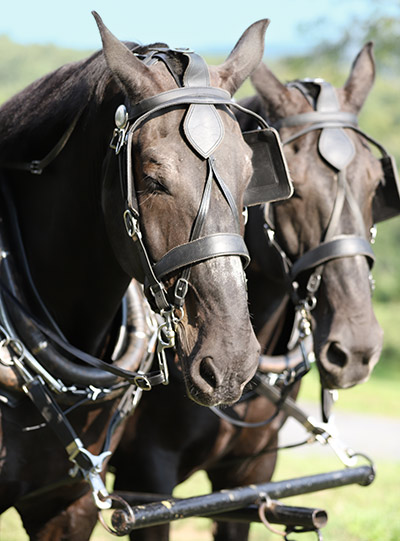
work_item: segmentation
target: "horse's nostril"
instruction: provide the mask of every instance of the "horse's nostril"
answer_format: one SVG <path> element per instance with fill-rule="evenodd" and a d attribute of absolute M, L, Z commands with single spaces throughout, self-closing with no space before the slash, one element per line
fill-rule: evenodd
<path fill-rule="evenodd" d="M 200 375 L 207 384 L 215 390 L 218 384 L 215 372 L 213 365 L 213 361 L 212 357 L 204 357 L 200 363 L 199 371 Z"/>
<path fill-rule="evenodd" d="M 348 357 L 347 353 L 343 350 L 337 342 L 332 342 L 329 346 L 326 356 L 327 356 L 327 359 L 331 364 L 336 365 L 342 368 L 346 365 L 348 361 Z"/>

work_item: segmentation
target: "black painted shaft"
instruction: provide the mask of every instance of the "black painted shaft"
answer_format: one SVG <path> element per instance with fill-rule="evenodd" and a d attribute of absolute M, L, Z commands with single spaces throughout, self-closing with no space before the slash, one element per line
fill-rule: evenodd
<path fill-rule="evenodd" d="M 290 526 L 300 526 L 308 528 L 321 528 L 326 525 L 328 517 L 326 511 L 321 509 L 282 505 L 281 503 L 272 499 L 268 506 L 265 510 L 265 514 L 268 522 Z M 248 523 L 261 521 L 258 512 L 259 506 L 255 504 L 242 508 L 210 515 L 201 515 L 207 518 L 211 518 L 222 521 L 231 521 Z M 116 494 L 131 506 L 157 502 L 170 499 L 170 496 L 160 494 L 133 492 L 117 491 Z"/>
<path fill-rule="evenodd" d="M 372 466 L 360 466 L 326 473 L 280 481 L 223 490 L 205 495 L 182 499 L 170 498 L 157 502 L 134 506 L 130 515 L 124 510 L 116 510 L 112 516 L 112 525 L 120 535 L 126 534 L 133 530 L 166 523 L 184 518 L 196 516 L 211 516 L 225 512 L 243 508 L 253 504 L 260 500 L 264 494 L 273 499 L 278 499 L 356 483 L 366 487 L 374 480 L 375 472 Z"/>
<path fill-rule="evenodd" d="M 272 500 L 265 510 L 265 515 L 268 522 L 274 524 L 302 527 L 309 529 L 320 529 L 326 525 L 328 520 L 328 514 L 324 509 L 282 505 L 279 501 Z M 220 521 L 230 521 L 247 523 L 258 522 L 262 522 L 258 512 L 259 506 L 255 504 L 243 508 L 211 515 L 206 518 L 210 518 Z"/>

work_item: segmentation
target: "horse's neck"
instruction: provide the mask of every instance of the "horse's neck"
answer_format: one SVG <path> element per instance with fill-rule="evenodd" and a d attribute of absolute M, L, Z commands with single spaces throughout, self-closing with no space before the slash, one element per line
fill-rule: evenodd
<path fill-rule="evenodd" d="M 268 241 L 264 231 L 264 209 L 260 207 L 251 207 L 249 211 L 249 219 L 246 228 L 246 242 L 251 258 L 251 263 L 247 272 L 248 282 L 248 294 L 253 323 L 258 339 L 263 349 L 269 353 L 273 350 L 280 335 L 281 335 L 288 310 L 289 300 L 286 281 L 280 257 L 276 249 Z"/>
<path fill-rule="evenodd" d="M 129 280 L 116 261 L 108 240 L 101 209 L 101 157 L 105 150 L 105 142 L 100 142 L 94 133 L 83 132 L 77 129 L 61 154 L 40 176 L 26 174 L 12 174 L 10 181 L 14 195 L 23 242 L 34 282 L 44 302 L 65 335 L 73 344 L 87 351 L 98 354 L 105 335 L 115 315 Z M 99 144 L 92 144 L 90 137 Z M 49 142 L 49 150 L 54 142 Z M 105 137 L 110 138 L 110 132 Z"/>
<path fill-rule="evenodd" d="M 260 269 L 253 268 L 248 269 L 248 293 L 250 309 L 253 325 L 258 339 L 264 352 L 271 353 L 273 350 L 283 330 L 283 323 L 286 317 L 289 299 L 286 293 L 286 288 L 280 283 L 264 274 Z"/>

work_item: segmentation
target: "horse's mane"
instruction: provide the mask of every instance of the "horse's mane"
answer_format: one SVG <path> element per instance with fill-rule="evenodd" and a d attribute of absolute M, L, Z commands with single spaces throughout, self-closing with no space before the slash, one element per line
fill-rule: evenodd
<path fill-rule="evenodd" d="M 0 154 L 13 155 L 14 146 L 20 143 L 22 138 L 35 137 L 41 130 L 50 131 L 54 125 L 65 126 L 72 121 L 78 111 L 82 110 L 93 100 L 100 102 L 104 97 L 107 88 L 112 79 L 112 74 L 106 64 L 104 56 L 100 50 L 85 59 L 67 64 L 38 79 L 4 103 L 0 108 Z M 125 44 L 137 54 L 145 54 L 149 49 L 159 46 L 168 47 L 160 43 L 144 46 L 129 42 Z"/>

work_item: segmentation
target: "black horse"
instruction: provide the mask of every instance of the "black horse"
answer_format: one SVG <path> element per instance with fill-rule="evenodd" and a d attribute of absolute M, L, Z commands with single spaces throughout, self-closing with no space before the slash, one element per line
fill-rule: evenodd
<path fill-rule="evenodd" d="M 187 50 L 171 50 L 162 44 L 146 47 L 121 43 L 108 30 L 95 13 L 104 49 L 85 60 L 67 65 L 35 82 L 0 108 L 0 155 L 2 198 L 0 263 L 1 281 L 1 427 L 0 512 L 15 505 L 32 540 L 88 539 L 97 515 L 86 481 L 91 479 L 99 503 L 103 494 L 99 476 L 106 456 L 117 445 L 122 425 L 111 434 L 106 431 L 114 412 L 132 406 L 130 385 L 144 389 L 167 380 L 163 349 L 176 345 L 188 395 L 202 405 L 235 402 L 256 370 L 260 349 L 250 322 L 242 260 L 249 260 L 242 236 L 244 228 L 242 213 L 244 193 L 252 173 L 251 152 L 230 109 L 232 95 L 262 59 L 267 19 L 248 27 L 223 65 L 209 68 L 199 56 Z M 120 363 L 110 363 L 124 310 L 121 303 L 133 277 L 143 283 L 151 306 L 157 311 L 159 368 L 155 373 L 132 372 L 146 353 L 147 341 L 138 339 L 148 331 L 146 306 L 137 295 L 132 299 L 139 318 L 125 317 L 125 327 L 137 333 L 133 362 L 126 353 Z M 76 478 L 67 476 L 73 461 Z M 127 389 L 125 406 L 120 401 L 121 394 Z M 223 335 L 214 331 L 223 326 Z M 94 365 L 89 372 L 85 362 Z M 78 474 L 86 471 L 86 480 Z"/>
<path fill-rule="evenodd" d="M 322 385 L 326 388 L 346 388 L 366 380 L 379 357 L 382 345 L 382 332 L 375 318 L 371 302 L 370 268 L 373 258 L 370 242 L 370 231 L 375 219 L 381 219 L 383 215 L 373 217 L 373 200 L 380 196 L 380 189 L 386 182 L 380 161 L 370 152 L 368 136 L 357 131 L 356 118 L 373 84 L 375 70 L 371 44 L 364 47 L 355 60 L 344 88 L 336 89 L 322 81 L 295 82 L 285 86 L 262 64 L 251 77 L 259 94 L 242 102 L 279 127 L 294 187 L 294 196 L 288 200 L 250 209 L 245 238 L 252 259 L 247 271 L 250 308 L 256 333 L 263 351 L 268 354 L 287 354 L 296 314 L 305 313 L 307 323 L 312 323 L 314 347 Z M 200 468 L 206 470 L 215 490 L 268 481 L 273 473 L 277 455 L 278 433 L 287 415 L 282 412 L 275 416 L 276 408 L 266 397 L 259 396 L 224 411 L 235 420 L 258 424 L 272 417 L 270 424 L 253 428 L 239 428 L 186 400 L 182 379 L 176 371 L 169 387 L 157 389 L 154 395 L 145 397 L 128 425 L 113 460 L 117 489 L 169 494 L 175 486 Z M 216 525 L 215 539 L 220 541 L 248 539 L 248 524 L 221 522 Z M 168 540 L 168 525 L 132 532 L 131 539 Z M 328 162 L 340 142 L 342 155 L 348 148 L 354 148 L 347 165 Z M 318 151 L 318 142 L 330 134 L 334 140 L 325 140 L 329 147 Z M 242 128 L 249 130 L 256 127 L 241 117 Z M 271 360 L 262 356 L 262 361 L 269 365 Z M 296 397 L 298 384 L 290 392 Z M 130 465 L 141 463 L 139 469 Z"/>

